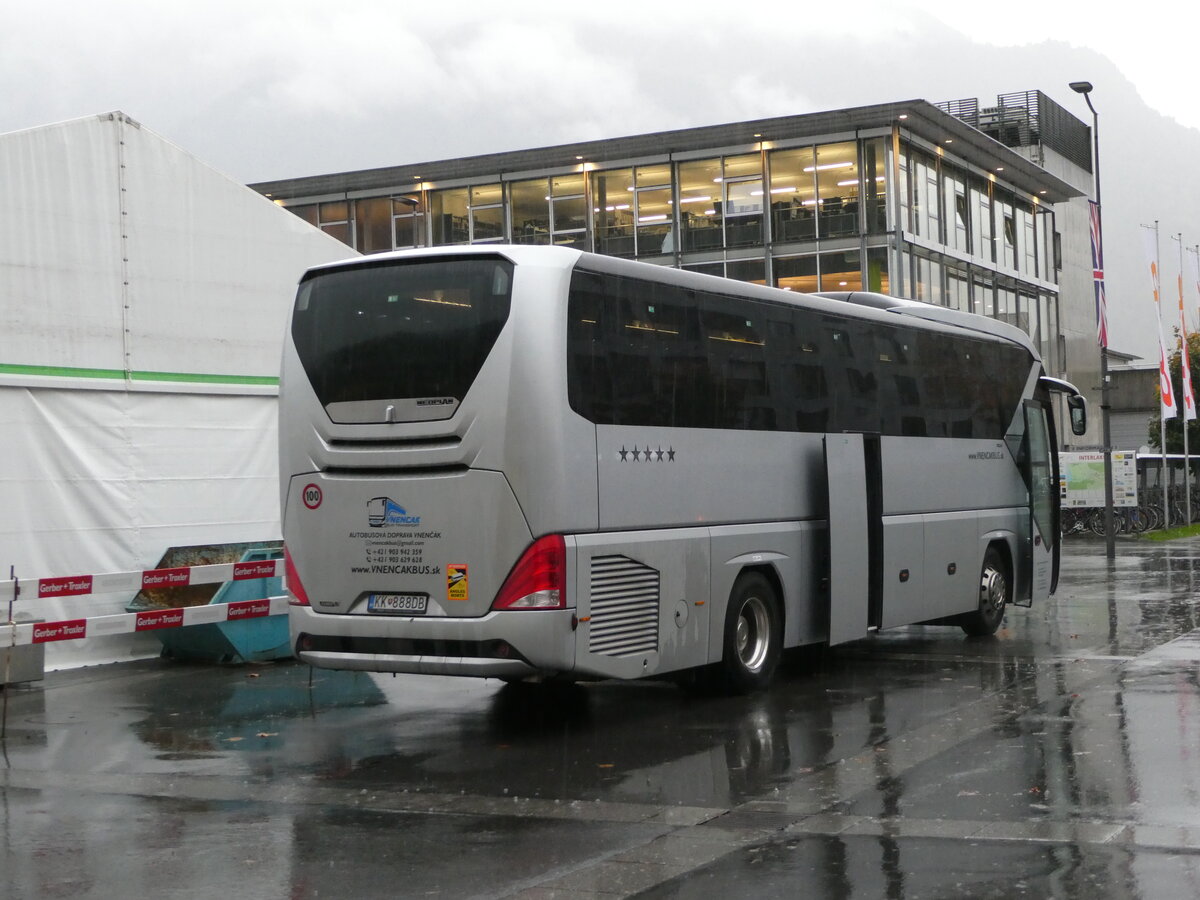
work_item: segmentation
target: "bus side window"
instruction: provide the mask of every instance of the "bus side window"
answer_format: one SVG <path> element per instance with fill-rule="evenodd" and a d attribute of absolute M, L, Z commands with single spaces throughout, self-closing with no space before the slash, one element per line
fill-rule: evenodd
<path fill-rule="evenodd" d="M 882 432 L 881 410 L 878 390 L 877 365 L 868 351 L 871 335 L 864 324 L 834 317 L 825 317 L 823 321 L 828 340 L 827 367 L 836 404 L 831 430 L 839 432 Z"/>
<path fill-rule="evenodd" d="M 833 403 L 829 380 L 826 375 L 827 361 L 822 351 L 821 317 L 809 310 L 795 309 L 792 313 L 794 328 L 793 343 L 784 353 L 795 360 L 790 364 L 784 396 L 791 400 L 794 418 L 794 429 L 801 431 L 824 432 L 831 430 L 830 422 Z"/>
<path fill-rule="evenodd" d="M 578 271 L 573 275 L 568 305 L 567 358 L 569 403 L 573 410 L 593 422 L 610 422 L 614 413 L 612 375 L 610 367 L 610 345 L 611 317 L 606 315 L 603 281 L 592 273 Z"/>
<path fill-rule="evenodd" d="M 717 387 L 713 399 L 713 427 L 739 429 L 774 430 L 776 426 L 775 411 L 768 386 L 765 350 L 766 340 L 760 325 L 766 312 L 755 304 L 740 303 L 735 309 L 733 302 L 720 296 L 710 295 L 704 298 L 701 323 L 710 375 Z"/>

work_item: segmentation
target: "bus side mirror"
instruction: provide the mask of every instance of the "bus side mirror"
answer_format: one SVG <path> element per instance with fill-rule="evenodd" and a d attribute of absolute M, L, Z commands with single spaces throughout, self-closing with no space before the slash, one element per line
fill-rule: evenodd
<path fill-rule="evenodd" d="M 1087 429 L 1087 409 L 1085 397 L 1076 394 L 1068 396 L 1067 401 L 1069 412 L 1072 433 L 1077 436 L 1083 435 Z"/>

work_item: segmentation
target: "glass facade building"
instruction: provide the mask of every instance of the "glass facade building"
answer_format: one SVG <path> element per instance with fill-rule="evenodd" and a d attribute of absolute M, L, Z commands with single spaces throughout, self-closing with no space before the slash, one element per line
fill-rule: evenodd
<path fill-rule="evenodd" d="M 252 185 L 280 204 L 363 254 L 415 247 L 497 243 L 553 244 L 802 291 L 875 291 L 980 313 L 1017 325 L 1035 339 L 1051 373 L 1065 371 L 1059 338 L 1061 239 L 1054 209 L 1082 192 L 945 109 L 915 101 L 814 114 Z"/>

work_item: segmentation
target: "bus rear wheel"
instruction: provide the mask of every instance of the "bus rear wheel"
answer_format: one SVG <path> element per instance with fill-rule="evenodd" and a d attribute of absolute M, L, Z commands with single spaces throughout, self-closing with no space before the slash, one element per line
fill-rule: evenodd
<path fill-rule="evenodd" d="M 995 546 L 988 546 L 981 569 L 977 610 L 960 619 L 960 627 L 970 636 L 985 636 L 994 634 L 1002 621 L 1008 600 L 1011 582 L 1007 564 L 1003 556 Z"/>
<path fill-rule="evenodd" d="M 769 685 L 779 661 L 782 648 L 782 620 L 778 595 L 768 579 L 758 572 L 747 572 L 738 577 L 731 592 L 725 622 L 722 667 L 725 685 L 731 693 L 743 694 L 763 689 Z"/>

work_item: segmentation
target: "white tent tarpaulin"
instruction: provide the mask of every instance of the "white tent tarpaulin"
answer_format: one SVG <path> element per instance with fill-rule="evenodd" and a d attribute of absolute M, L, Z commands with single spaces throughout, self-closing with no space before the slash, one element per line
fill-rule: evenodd
<path fill-rule="evenodd" d="M 286 317 L 299 275 L 311 265 L 353 255 L 353 251 L 256 193 L 226 177 L 119 112 L 0 136 L 0 295 L 4 325 L 0 333 L 0 425 L 5 449 L 0 474 L 0 579 L 8 578 L 10 565 L 21 579 L 152 568 L 171 546 L 274 540 L 279 537 L 276 434 L 277 372 Z M 48 667 L 108 661 L 157 652 L 157 643 L 124 635 L 47 646 Z M 35 600 L 22 595 L 17 610 L 48 620 L 121 612 L 129 595 Z"/>

